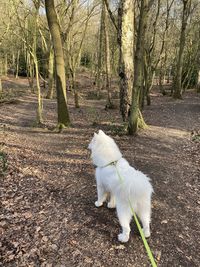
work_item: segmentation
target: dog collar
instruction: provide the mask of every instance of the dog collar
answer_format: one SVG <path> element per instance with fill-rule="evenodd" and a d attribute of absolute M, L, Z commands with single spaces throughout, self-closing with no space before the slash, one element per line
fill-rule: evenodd
<path fill-rule="evenodd" d="M 100 168 L 104 168 L 110 166 L 111 165 L 116 166 L 117 162 L 122 158 L 119 159 L 115 161 L 113 161 L 105 165 L 100 167 Z"/>

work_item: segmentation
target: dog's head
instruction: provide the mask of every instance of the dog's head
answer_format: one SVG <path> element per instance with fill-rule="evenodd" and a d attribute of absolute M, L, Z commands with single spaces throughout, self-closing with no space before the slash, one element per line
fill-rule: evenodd
<path fill-rule="evenodd" d="M 99 167 L 102 167 L 107 165 L 112 162 L 119 160 L 122 156 L 120 151 L 113 139 L 107 135 L 101 130 L 99 130 L 98 134 L 94 133 L 94 135 L 88 147 L 91 151 L 91 157 L 94 164 L 95 165 Z"/>

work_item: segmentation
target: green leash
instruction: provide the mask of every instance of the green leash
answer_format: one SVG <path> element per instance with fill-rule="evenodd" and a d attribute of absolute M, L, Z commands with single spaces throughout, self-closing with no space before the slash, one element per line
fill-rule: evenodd
<path fill-rule="evenodd" d="M 145 248 L 147 253 L 152 266 L 153 267 L 157 267 L 157 265 L 154 258 L 150 248 L 147 241 L 145 237 L 142 229 L 135 213 L 133 209 L 132 205 L 130 201 L 130 199 L 128 199 L 131 210 L 133 216 L 137 226 L 143 242 Z M 112 162 L 113 165 L 115 166 L 117 174 L 119 178 L 121 183 L 123 183 L 123 178 L 120 174 L 118 170 L 116 164 L 117 164 L 117 160 L 116 162 Z"/>

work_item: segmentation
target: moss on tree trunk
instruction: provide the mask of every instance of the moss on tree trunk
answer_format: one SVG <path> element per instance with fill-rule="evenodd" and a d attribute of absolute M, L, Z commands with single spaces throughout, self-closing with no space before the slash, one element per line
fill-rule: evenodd
<path fill-rule="evenodd" d="M 139 21 L 139 25 L 137 33 L 137 39 L 135 56 L 134 67 L 134 78 L 132 92 L 132 100 L 129 119 L 128 129 L 128 133 L 131 135 L 136 134 L 139 128 L 143 128 L 147 127 L 142 116 L 139 105 L 139 98 L 143 85 L 143 70 L 144 60 L 143 62 L 144 45 L 145 35 L 147 23 L 148 7 L 148 0 L 141 0 L 140 14 Z"/>

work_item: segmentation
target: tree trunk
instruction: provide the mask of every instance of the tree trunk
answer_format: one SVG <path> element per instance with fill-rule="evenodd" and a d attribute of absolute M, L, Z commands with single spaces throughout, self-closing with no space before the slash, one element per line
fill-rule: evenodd
<path fill-rule="evenodd" d="M 79 97 L 77 88 L 75 80 L 75 70 L 70 69 L 71 77 L 72 84 L 72 88 L 74 96 L 74 100 L 75 108 L 80 108 L 79 101 Z"/>
<path fill-rule="evenodd" d="M 62 43 L 57 15 L 55 10 L 54 1 L 52 0 L 45 0 L 45 6 L 47 19 L 49 28 L 51 35 L 54 48 L 55 59 L 56 77 L 56 84 L 57 98 L 58 120 L 58 126 L 61 131 L 63 127 L 67 127 L 70 125 L 70 121 L 67 104 L 66 87 L 65 66 L 64 61 L 64 57 Z"/>
<path fill-rule="evenodd" d="M 103 48 L 102 50 L 103 44 L 103 9 L 102 7 L 101 16 L 100 26 L 99 33 L 99 38 L 98 55 L 97 72 L 97 76 L 96 80 L 97 86 L 97 97 L 100 98 L 100 93 L 102 86 L 102 52 Z"/>
<path fill-rule="evenodd" d="M 164 77 L 164 73 L 163 64 L 161 61 L 161 64 L 159 74 L 159 90 L 162 94 L 163 96 L 167 94 L 166 93 L 165 89 L 163 85 Z"/>
<path fill-rule="evenodd" d="M 36 118 L 37 124 L 41 124 L 43 119 L 42 120 L 42 115 L 43 107 L 42 102 L 41 91 L 39 78 L 39 74 L 38 63 L 37 58 L 34 54 L 33 57 L 35 68 L 36 81 L 37 93 L 38 101 L 37 105 L 38 103 L 37 112 L 37 120 Z"/>
<path fill-rule="evenodd" d="M 50 99 L 54 98 L 53 97 L 54 85 L 54 54 L 53 47 L 51 46 L 49 55 L 49 59 L 48 74 L 48 88 L 47 97 L 45 98 Z"/>
<path fill-rule="evenodd" d="M 40 1 L 36 1 L 38 2 L 35 2 L 35 22 L 33 36 L 33 45 L 31 53 L 31 55 L 33 59 L 35 70 L 36 85 L 37 91 L 37 115 L 36 120 L 37 124 L 41 124 L 43 120 L 42 115 L 43 106 L 42 103 L 41 91 L 39 77 L 39 69 L 37 55 L 37 45 L 38 27 L 38 19 L 39 15 Z"/>
<path fill-rule="evenodd" d="M 8 66 L 8 57 L 6 52 L 4 60 L 4 75 L 7 76 Z"/>
<path fill-rule="evenodd" d="M 103 25 L 105 41 L 105 57 L 106 75 L 106 82 L 107 98 L 107 102 L 106 107 L 108 108 L 112 108 L 113 106 L 111 99 L 111 75 L 110 58 L 110 50 L 109 43 L 108 26 L 108 19 L 106 6 L 104 0 L 103 0 L 102 4 L 103 14 Z"/>
<path fill-rule="evenodd" d="M 120 88 L 120 109 L 123 121 L 127 121 L 128 117 L 128 113 L 131 101 L 131 97 L 133 82 L 133 74 L 134 70 L 133 63 L 133 54 L 134 32 L 134 0 L 121 0 L 120 5 L 118 11 L 118 17 L 119 22 L 118 29 L 118 40 L 120 48 L 119 65 Z"/>
<path fill-rule="evenodd" d="M 3 92 L 2 85 L 1 76 L 0 79 L 0 97 Z"/>
<path fill-rule="evenodd" d="M 138 128 L 145 128 L 146 125 L 141 114 L 139 106 L 139 96 L 143 86 L 143 67 L 144 61 L 143 63 L 144 45 L 146 28 L 147 24 L 148 6 L 148 0 L 141 0 L 140 14 L 139 19 L 139 24 L 137 34 L 137 39 L 135 56 L 134 69 L 134 77 L 132 93 L 132 101 L 129 120 L 128 131 L 130 135 L 136 134 Z"/>
<path fill-rule="evenodd" d="M 18 79 L 19 65 L 19 63 L 20 51 L 19 49 L 17 53 L 16 64 L 16 73 L 15 78 Z"/>
<path fill-rule="evenodd" d="M 32 57 L 30 53 L 30 51 L 28 52 L 27 61 L 27 76 L 29 84 L 29 86 L 31 90 L 32 93 L 35 93 L 34 84 L 34 65 Z"/>
<path fill-rule="evenodd" d="M 198 72 L 198 76 L 197 87 L 197 93 L 200 93 L 200 69 Z"/>
<path fill-rule="evenodd" d="M 0 62 L 0 76 L 4 75 L 3 74 L 3 59 L 1 57 Z"/>
<path fill-rule="evenodd" d="M 149 107 L 151 104 L 151 100 L 150 93 L 153 86 L 153 81 L 155 76 L 155 72 L 150 71 L 148 74 L 147 81 L 145 82 L 147 82 L 145 91 L 147 104 Z"/>
<path fill-rule="evenodd" d="M 147 58 L 147 54 L 145 54 L 144 57 L 143 65 L 144 71 L 143 75 L 144 79 L 144 84 L 143 88 L 140 93 L 141 94 L 143 99 L 142 103 L 143 104 L 139 106 L 143 109 L 144 107 L 144 99 L 146 96 L 146 101 L 148 106 L 152 105 L 151 104 L 151 100 L 150 93 L 153 85 L 154 75 L 155 77 L 155 72 L 153 68 L 151 62 L 149 65 L 149 59 L 147 62 L 146 56 Z"/>
<path fill-rule="evenodd" d="M 181 28 L 180 41 L 178 57 L 177 65 L 176 69 L 176 73 L 174 83 L 174 90 L 173 97 L 177 99 L 182 99 L 182 72 L 183 66 L 184 50 L 186 39 L 186 33 L 187 23 L 190 12 L 191 4 L 191 0 L 182 0 L 183 4 L 182 24 Z"/>

